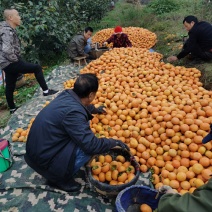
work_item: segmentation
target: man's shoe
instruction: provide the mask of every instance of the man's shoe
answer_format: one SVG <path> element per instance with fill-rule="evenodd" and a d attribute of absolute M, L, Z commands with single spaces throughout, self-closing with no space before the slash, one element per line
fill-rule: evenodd
<path fill-rule="evenodd" d="M 10 114 L 16 113 L 14 112 L 20 107 L 15 107 L 14 109 L 10 109 Z"/>
<path fill-rule="evenodd" d="M 197 57 L 191 54 L 188 54 L 187 57 L 188 60 L 192 61 L 196 59 Z"/>
<path fill-rule="evenodd" d="M 58 91 L 51 89 L 50 90 L 49 88 L 48 93 L 43 93 L 44 96 L 47 96 L 56 94 Z"/>
<path fill-rule="evenodd" d="M 48 181 L 47 185 L 48 184 L 53 187 L 55 187 L 67 192 L 76 192 L 80 190 L 81 189 L 81 185 L 74 180 L 71 180 L 71 181 L 67 183 L 68 182 L 64 183 L 62 182 L 56 183 Z"/>

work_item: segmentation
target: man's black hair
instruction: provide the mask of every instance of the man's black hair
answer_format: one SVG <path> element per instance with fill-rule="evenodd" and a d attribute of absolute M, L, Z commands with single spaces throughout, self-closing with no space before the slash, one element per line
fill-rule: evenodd
<path fill-rule="evenodd" d="M 86 27 L 84 30 L 86 34 L 88 31 L 93 32 L 93 28 L 91 27 Z"/>
<path fill-rule="evenodd" d="M 98 88 L 99 85 L 97 76 L 95 74 L 89 73 L 85 73 L 87 74 L 82 74 L 77 78 L 75 84 L 74 82 L 74 86 L 73 91 L 80 97 L 78 98 L 83 98 L 88 97 L 91 92 L 97 92 Z"/>
<path fill-rule="evenodd" d="M 186 17 L 185 17 L 183 21 L 183 25 L 185 21 L 186 22 L 190 24 L 192 21 L 196 23 L 198 23 L 198 21 L 197 17 L 190 15 Z"/>

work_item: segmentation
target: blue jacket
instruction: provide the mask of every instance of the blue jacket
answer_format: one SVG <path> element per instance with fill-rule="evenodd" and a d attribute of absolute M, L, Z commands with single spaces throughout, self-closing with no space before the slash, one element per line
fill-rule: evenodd
<path fill-rule="evenodd" d="M 93 155 L 106 152 L 115 146 L 115 139 L 97 138 L 91 130 L 90 128 L 89 121 L 93 117 L 89 111 L 95 112 L 95 107 L 89 107 L 89 110 L 81 104 L 79 97 L 71 90 L 65 90 L 54 99 L 50 104 L 40 111 L 32 125 L 29 133 L 26 145 L 26 155 L 30 162 L 43 169 L 53 171 L 59 177 L 63 178 L 72 172 L 75 161 L 75 156 L 76 148 L 79 147 L 88 155 Z"/>

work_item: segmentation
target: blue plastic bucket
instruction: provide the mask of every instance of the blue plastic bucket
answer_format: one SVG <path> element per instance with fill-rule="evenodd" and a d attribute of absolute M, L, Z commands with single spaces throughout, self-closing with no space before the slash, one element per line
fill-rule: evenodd
<path fill-rule="evenodd" d="M 136 212 L 135 207 L 133 210 L 133 205 L 139 206 L 142 204 L 147 204 L 154 210 L 158 207 L 158 203 L 160 198 L 163 194 L 159 193 L 159 195 L 158 196 L 158 191 L 149 187 L 145 186 L 135 185 L 129 186 L 131 187 L 126 188 L 119 193 L 116 199 L 116 203 L 115 201 L 117 211 L 120 212 L 132 211 Z M 132 210 L 128 210 L 131 206 Z"/>

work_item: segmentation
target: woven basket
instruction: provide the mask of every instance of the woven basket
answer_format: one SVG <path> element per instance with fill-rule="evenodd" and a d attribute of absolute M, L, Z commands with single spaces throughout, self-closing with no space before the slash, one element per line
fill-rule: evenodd
<path fill-rule="evenodd" d="M 119 192 L 127 187 L 128 187 L 135 184 L 137 181 L 140 173 L 139 169 L 139 165 L 131 154 L 126 150 L 124 150 L 120 148 L 116 148 L 112 149 L 108 152 L 101 155 L 107 155 L 107 154 L 111 155 L 114 160 L 116 156 L 121 155 L 125 157 L 126 161 L 130 161 L 132 166 L 134 166 L 135 170 L 135 177 L 128 183 L 127 183 L 120 185 L 110 185 L 106 183 L 103 183 L 93 178 L 92 175 L 91 165 L 90 165 L 93 159 L 99 160 L 98 159 L 99 155 L 97 155 L 93 156 L 86 166 L 86 170 L 90 184 L 94 187 L 97 192 L 105 196 L 117 196 Z"/>
<path fill-rule="evenodd" d="M 140 211 L 140 205 L 143 204 L 147 204 L 154 210 L 158 207 L 158 203 L 160 199 L 163 194 L 158 192 L 158 191 L 149 187 L 145 186 L 135 185 L 129 186 L 131 187 L 126 188 L 119 193 L 116 199 L 116 208 L 118 212 L 135 212 Z"/>

